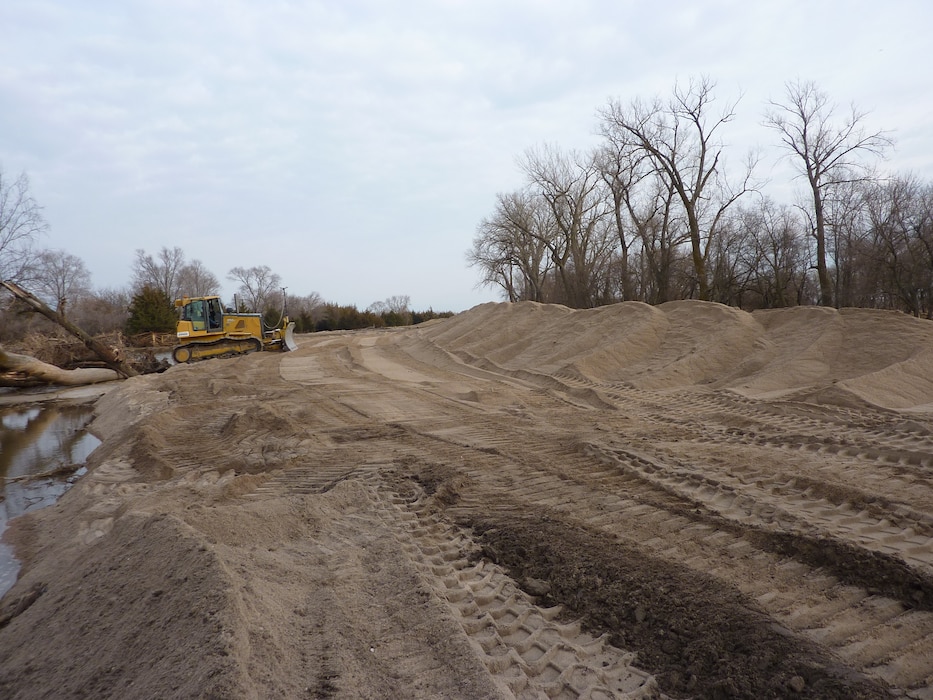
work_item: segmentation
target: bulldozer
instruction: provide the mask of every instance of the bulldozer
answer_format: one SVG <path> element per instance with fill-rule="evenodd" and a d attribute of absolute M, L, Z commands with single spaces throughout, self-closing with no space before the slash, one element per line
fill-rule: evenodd
<path fill-rule="evenodd" d="M 261 313 L 239 313 L 223 307 L 218 295 L 176 299 L 174 303 L 176 308 L 180 310 L 180 318 L 177 324 L 176 333 L 179 343 L 172 351 L 172 359 L 179 364 L 210 358 L 239 355 L 264 350 L 290 351 L 298 349 L 293 337 L 295 323 L 290 322 L 284 306 L 279 324 L 271 328 L 266 328 Z"/>

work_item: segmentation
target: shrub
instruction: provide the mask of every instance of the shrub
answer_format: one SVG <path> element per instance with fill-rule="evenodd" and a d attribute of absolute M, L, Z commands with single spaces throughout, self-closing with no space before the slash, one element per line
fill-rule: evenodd
<path fill-rule="evenodd" d="M 126 324 L 126 335 L 134 335 L 147 332 L 170 333 L 174 331 L 177 319 L 173 303 L 163 291 L 147 285 L 134 295 L 129 307 L 130 316 Z"/>

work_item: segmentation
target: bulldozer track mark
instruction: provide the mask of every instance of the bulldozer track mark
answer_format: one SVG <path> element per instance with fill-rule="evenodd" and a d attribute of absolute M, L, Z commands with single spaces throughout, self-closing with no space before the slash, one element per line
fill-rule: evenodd
<path fill-rule="evenodd" d="M 559 608 L 540 608 L 500 567 L 485 561 L 474 562 L 471 556 L 477 548 L 466 532 L 444 521 L 434 512 L 422 489 L 414 487 L 401 494 L 383 483 L 379 485 L 383 517 L 396 523 L 393 531 L 410 558 L 441 599 L 445 600 L 486 667 L 502 688 L 518 698 L 660 698 L 656 682 L 651 675 L 634 667 L 635 654 L 618 649 L 609 644 L 605 635 L 596 637 L 583 631 L 579 622 L 558 622 Z M 380 483 L 379 474 L 372 473 L 371 482 Z"/>
<path fill-rule="evenodd" d="M 566 387 L 585 387 L 601 392 L 606 397 L 618 403 L 619 408 L 636 408 L 663 422 L 672 422 L 672 404 L 676 407 L 673 412 L 678 423 L 685 416 L 694 427 L 716 422 L 717 415 L 730 415 L 742 418 L 743 422 L 755 423 L 763 429 L 774 431 L 776 439 L 786 431 L 802 433 L 809 437 L 834 442 L 840 429 L 858 431 L 861 438 L 868 437 L 896 452 L 907 452 L 913 459 L 924 458 L 924 466 L 933 465 L 933 425 L 910 419 L 891 411 L 866 406 L 859 410 L 838 406 L 806 403 L 787 399 L 770 402 L 756 401 L 727 390 L 680 389 L 660 390 L 637 389 L 623 384 L 594 382 L 569 373 L 558 375 Z"/>
<path fill-rule="evenodd" d="M 555 622 L 558 611 L 538 608 L 500 568 L 487 563 L 472 563 L 467 554 L 476 547 L 465 535 L 432 514 L 420 489 L 409 489 L 406 494 L 384 486 L 381 475 L 393 471 L 392 463 L 368 464 L 348 472 L 292 469 L 276 474 L 253 492 L 253 497 L 289 494 L 323 493 L 351 475 L 370 485 L 370 492 L 379 496 L 372 502 L 409 557 L 440 598 L 446 601 L 483 663 L 502 688 L 518 698 L 552 697 L 557 698 L 660 698 L 655 679 L 634 667 L 635 655 L 615 648 L 603 637 L 594 637 L 582 631 L 579 625 Z"/>
<path fill-rule="evenodd" d="M 554 697 L 559 698 L 660 698 L 654 678 L 631 665 L 635 657 L 581 631 L 579 625 L 559 623 L 553 620 L 559 611 L 539 609 L 498 566 L 471 561 L 469 554 L 477 548 L 465 533 L 437 517 L 420 487 L 406 480 L 404 490 L 392 489 L 384 479 L 399 468 L 394 463 L 370 464 L 354 473 L 358 481 L 367 485 L 368 505 L 386 524 L 421 577 L 449 607 L 482 663 L 503 690 L 518 698 Z M 291 473 L 283 492 L 295 493 L 295 475 Z M 330 489 L 319 480 L 319 493 Z M 262 487 L 255 495 L 265 495 Z M 339 550 L 339 542 L 331 546 Z"/>
<path fill-rule="evenodd" d="M 824 476 L 824 480 L 808 479 L 791 471 L 777 474 L 740 465 L 741 477 L 725 473 L 705 463 L 661 476 L 656 468 L 650 468 L 656 479 L 723 512 L 733 511 L 735 517 L 761 517 L 766 523 L 804 521 L 805 526 L 852 539 L 869 548 L 903 557 L 913 565 L 929 568 L 933 562 L 933 518 L 929 515 L 930 493 L 928 475 L 933 463 L 933 432 L 927 426 L 887 411 L 793 404 L 770 404 L 749 400 L 729 392 L 678 391 L 679 416 L 688 415 L 685 444 L 736 444 L 755 450 L 794 451 L 835 458 L 816 468 Z M 660 403 L 653 392 L 612 387 L 605 395 L 623 407 L 633 401 L 649 410 Z M 854 469 L 863 481 L 881 486 L 874 494 L 850 493 L 851 499 L 837 497 L 846 487 L 839 483 L 839 474 L 850 474 Z M 660 415 L 649 413 L 646 419 L 681 424 L 668 411 Z M 598 384 L 565 374 L 565 381 L 599 388 Z M 738 428 L 728 423 L 738 420 L 750 427 Z M 818 488 L 818 484 L 835 483 L 835 488 Z M 796 488 L 797 481 L 810 482 L 803 488 Z"/>
<path fill-rule="evenodd" d="M 923 426 L 892 430 L 904 420 L 881 411 L 865 413 L 832 406 L 773 406 L 720 391 L 654 391 L 586 382 L 570 375 L 541 380 L 526 372 L 510 372 L 485 361 L 469 365 L 481 381 L 517 381 L 527 388 L 520 415 L 530 420 L 515 425 L 489 410 L 474 411 L 467 426 L 458 416 L 459 409 L 441 394 L 427 402 L 420 387 L 417 404 L 404 416 L 389 412 L 381 414 L 436 445 L 417 445 L 433 459 L 441 459 L 480 485 L 477 493 L 465 494 L 456 511 L 482 508 L 499 499 L 540 507 L 647 548 L 653 555 L 709 572 L 723 582 L 741 582 L 739 588 L 788 629 L 820 643 L 860 670 L 920 697 L 933 691 L 933 664 L 921 659 L 933 657 L 933 615 L 903 602 L 844 582 L 821 569 L 765 546 L 752 535 L 757 527 L 795 536 L 816 532 L 895 556 L 916 567 L 930 566 L 930 525 L 922 510 L 897 502 L 898 523 L 882 522 L 891 502 L 862 508 L 858 493 L 843 496 L 813 488 L 817 480 L 791 470 L 775 474 L 749 467 L 731 475 L 706 463 L 682 464 L 658 445 L 647 454 L 619 447 L 618 440 L 594 441 L 588 436 L 569 447 L 561 444 L 560 436 L 535 429 L 535 416 L 548 416 L 564 388 L 571 404 L 583 408 L 578 389 L 588 389 L 617 408 L 597 418 L 609 433 L 624 432 L 626 415 L 674 428 L 687 427 L 685 444 L 712 445 L 721 442 L 783 454 L 819 454 L 837 460 L 824 470 L 838 469 L 838 461 L 891 471 L 902 464 L 923 468 L 930 432 Z M 697 506 L 736 522 L 737 530 L 696 519 Z M 363 361 L 343 364 L 346 371 L 372 374 Z M 361 394 L 372 398 L 373 385 L 361 377 Z M 559 473 L 534 467 L 539 464 L 561 465 Z M 446 566 L 436 561 L 430 573 L 441 575 Z M 471 597 L 459 587 L 451 596 L 463 600 Z M 606 454 L 628 466 L 605 464 Z M 504 593 L 494 588 L 491 601 Z M 671 412 L 672 395 L 679 408 Z"/>
<path fill-rule="evenodd" d="M 674 476 L 665 485 L 647 473 L 657 465 L 637 456 L 616 453 L 615 460 L 628 461 L 631 466 L 622 469 L 589 450 L 550 444 L 545 440 L 524 440 L 521 452 L 498 424 L 492 422 L 459 429 L 451 426 L 432 436 L 448 447 L 440 455 L 478 487 L 455 508 L 460 511 L 488 509 L 490 503 L 508 501 L 514 510 L 531 506 L 543 508 L 568 521 L 582 522 L 612 537 L 630 542 L 665 560 L 680 562 L 697 571 L 709 573 L 726 585 L 736 585 L 780 623 L 839 654 L 852 649 L 860 650 L 852 663 L 863 672 L 914 693 L 918 697 L 933 690 L 933 613 L 929 612 L 931 587 L 923 590 L 928 610 L 917 610 L 909 588 L 893 596 L 871 593 L 863 586 L 849 584 L 828 573 L 820 563 L 821 550 L 813 551 L 812 564 L 795 557 L 794 546 L 808 540 L 799 533 L 789 532 L 786 540 L 775 544 L 750 523 L 717 522 L 716 518 L 698 517 L 697 507 L 704 504 L 685 493 Z M 927 655 L 927 661 L 912 665 L 910 672 L 887 662 L 916 648 L 917 659 Z M 531 464 L 560 464 L 560 472 L 534 468 Z M 843 556 L 851 550 L 827 547 L 832 556 Z M 770 520 L 780 522 L 780 512 L 770 511 Z M 845 591 L 857 591 L 856 598 L 845 596 Z M 876 610 L 886 609 L 887 615 L 879 617 Z M 893 566 L 891 574 L 904 573 Z M 920 631 L 904 635 L 905 629 Z M 483 438 L 488 430 L 495 437 Z"/>
<path fill-rule="evenodd" d="M 608 453 L 591 444 L 587 448 L 595 457 L 612 460 L 620 467 L 693 504 L 700 505 L 728 520 L 771 530 L 814 536 L 829 536 L 850 541 L 864 548 L 898 556 L 911 565 L 921 567 L 929 574 L 933 574 L 933 526 L 928 515 L 903 506 L 893 507 L 855 507 L 852 502 L 843 498 L 832 501 L 821 495 L 823 490 L 805 480 L 801 483 L 796 480 L 770 482 L 763 480 L 748 481 L 734 475 L 705 468 L 703 464 L 688 466 L 672 465 L 616 447 Z"/>
<path fill-rule="evenodd" d="M 246 495 L 255 498 L 294 495 L 320 494 L 329 491 L 339 483 L 359 473 L 360 467 L 355 467 L 319 465 L 304 467 L 294 467 L 284 471 L 277 471 L 272 473 L 267 480 Z"/>

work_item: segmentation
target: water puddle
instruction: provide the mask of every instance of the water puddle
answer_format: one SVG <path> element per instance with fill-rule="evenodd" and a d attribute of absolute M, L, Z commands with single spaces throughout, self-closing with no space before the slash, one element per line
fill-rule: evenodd
<path fill-rule="evenodd" d="M 23 514 L 52 504 L 86 471 L 82 465 L 100 441 L 85 430 L 92 417 L 93 405 L 62 405 L 48 404 L 40 407 L 0 407 L 0 537 L 6 529 L 9 520 Z M 15 584 L 20 566 L 10 546 L 0 542 L 0 598 Z"/>

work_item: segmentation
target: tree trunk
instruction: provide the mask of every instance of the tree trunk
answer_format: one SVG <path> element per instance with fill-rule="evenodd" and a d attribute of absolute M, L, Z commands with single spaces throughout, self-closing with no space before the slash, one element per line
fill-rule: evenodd
<path fill-rule="evenodd" d="M 697 218 L 695 204 L 682 195 L 682 200 L 687 212 L 688 224 L 690 235 L 692 259 L 698 283 L 698 299 L 702 301 L 710 301 L 710 295 L 709 282 L 707 278 L 706 262 L 703 250 L 699 222 Z"/>
<path fill-rule="evenodd" d="M 833 285 L 828 271 L 825 235 L 825 218 L 821 193 L 817 184 L 811 180 L 811 187 L 813 195 L 816 225 L 817 253 L 817 270 L 822 306 L 833 307 Z"/>
<path fill-rule="evenodd" d="M 94 368 L 66 370 L 39 360 L 30 356 L 7 352 L 0 345 L 0 372 L 12 372 L 43 383 L 67 386 L 78 386 L 117 380 L 124 378 L 121 374 L 112 369 Z M 9 378 L 9 385 L 14 386 L 21 383 L 14 378 Z M 0 375 L 0 385 L 4 385 L 4 379 Z"/>
<path fill-rule="evenodd" d="M 110 368 L 124 377 L 131 377 L 139 375 L 134 369 L 122 361 L 111 348 L 97 341 L 87 333 L 69 321 L 61 314 L 53 310 L 32 294 L 10 281 L 4 281 L 0 284 L 35 311 L 45 316 L 77 337 Z"/>

